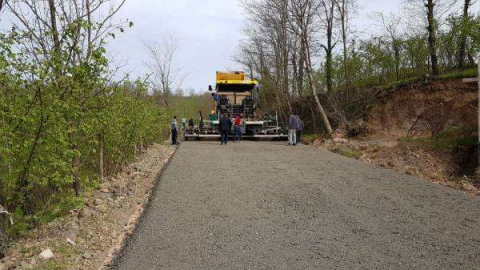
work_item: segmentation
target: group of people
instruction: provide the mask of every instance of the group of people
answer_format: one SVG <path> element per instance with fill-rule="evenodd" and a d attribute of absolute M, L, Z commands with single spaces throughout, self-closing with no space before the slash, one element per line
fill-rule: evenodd
<path fill-rule="evenodd" d="M 288 139 L 289 143 L 287 144 L 294 146 L 301 142 L 301 136 L 304 129 L 304 123 L 300 118 L 299 116 L 295 114 L 291 114 L 288 121 L 288 125 L 289 129 L 288 134 Z"/>
<path fill-rule="evenodd" d="M 243 114 L 238 115 L 234 118 L 233 123 L 228 114 L 223 114 L 219 121 L 219 129 L 221 136 L 221 145 L 226 145 L 228 142 L 228 138 L 233 124 L 234 136 L 234 142 L 241 140 L 242 136 Z M 177 120 L 177 116 L 174 116 L 171 126 L 171 133 L 172 145 L 178 145 L 178 132 L 179 130 Z M 182 129 L 185 130 L 186 123 L 186 119 L 182 117 Z M 188 120 L 189 128 L 193 128 L 193 119 Z M 200 116 L 200 123 L 203 127 L 203 118 L 204 117 Z"/>
<path fill-rule="evenodd" d="M 241 140 L 242 136 L 243 118 L 242 114 L 236 116 L 233 121 L 228 114 L 224 113 L 221 117 L 219 121 L 219 131 L 221 135 L 221 145 L 226 145 L 228 142 L 228 138 L 233 126 L 234 134 L 234 142 Z M 288 120 L 288 144 L 294 146 L 301 142 L 301 137 L 304 127 L 304 123 L 297 114 L 291 114 Z M 177 116 L 174 116 L 171 126 L 172 141 L 172 145 L 178 144 L 177 138 L 178 138 L 178 130 Z M 185 117 L 182 120 L 182 128 L 185 129 L 186 121 Z M 193 119 L 189 119 L 189 127 L 193 128 Z M 200 121 L 203 126 L 203 116 Z"/>
<path fill-rule="evenodd" d="M 232 122 L 229 115 L 224 113 L 221 117 L 219 121 L 219 129 L 221 136 L 221 145 L 226 145 L 228 142 L 228 137 L 233 125 L 234 131 L 234 142 L 241 140 L 242 136 L 243 116 L 242 114 L 236 116 L 234 119 L 233 123 Z"/>
<path fill-rule="evenodd" d="M 174 116 L 173 119 L 171 126 L 171 135 L 172 145 L 176 145 L 179 144 L 178 141 L 178 135 L 179 129 L 178 127 L 177 116 Z M 182 130 L 185 131 L 186 129 L 187 120 L 184 116 L 182 119 Z M 188 120 L 189 129 L 193 129 L 194 125 L 193 117 Z M 203 125 L 203 120 L 201 117 L 200 123 Z"/>

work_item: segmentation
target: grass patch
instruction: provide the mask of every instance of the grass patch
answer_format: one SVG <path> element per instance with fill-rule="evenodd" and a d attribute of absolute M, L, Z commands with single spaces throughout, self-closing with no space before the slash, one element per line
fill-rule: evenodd
<path fill-rule="evenodd" d="M 75 209 L 79 209 L 83 207 L 85 203 L 85 199 L 82 197 L 78 197 L 73 194 L 70 194 L 58 202 L 50 205 L 41 212 L 39 214 L 37 218 L 39 223 L 46 223 L 54 220 L 55 219 L 65 215 L 69 213 L 69 211 Z"/>
<path fill-rule="evenodd" d="M 474 127 L 466 127 L 452 126 L 447 128 L 440 133 L 435 136 L 431 137 L 420 137 L 412 138 L 404 137 L 399 140 L 402 142 L 419 143 L 424 144 L 433 148 L 437 150 L 449 150 L 457 148 L 469 147 L 474 146 L 478 144 L 478 138 L 475 134 L 476 130 Z"/>
<path fill-rule="evenodd" d="M 65 264 L 54 260 L 51 260 L 40 263 L 40 264 L 30 268 L 27 269 L 29 270 L 62 270 L 67 269 L 68 265 Z"/>
<path fill-rule="evenodd" d="M 442 80 L 453 79 L 463 78 L 476 77 L 478 76 L 478 72 L 477 68 L 473 68 L 471 69 L 467 69 L 460 72 L 452 72 L 440 75 L 439 77 L 438 75 L 438 79 Z"/>
<path fill-rule="evenodd" d="M 72 261 L 71 258 L 77 257 L 80 253 L 76 248 L 68 244 L 61 244 L 52 248 L 52 252 L 56 255 L 53 259 L 46 261 L 41 261 L 38 265 L 28 268 L 30 270 L 59 270 L 68 269 L 73 266 L 66 261 Z"/>
<path fill-rule="evenodd" d="M 318 134 L 302 134 L 301 140 L 306 144 L 313 144 L 315 140 L 320 139 L 322 139 L 322 136 Z"/>
<path fill-rule="evenodd" d="M 361 152 L 357 150 L 351 149 L 347 147 L 343 146 L 335 146 L 331 151 L 338 154 L 351 158 L 358 159 L 362 156 L 362 152 Z"/>
<path fill-rule="evenodd" d="M 15 222 L 12 226 L 8 225 L 5 230 L 8 235 L 15 237 L 23 235 L 28 235 L 29 231 L 35 227 L 36 225 L 50 222 L 69 213 L 72 209 L 81 209 L 85 204 L 85 198 L 76 196 L 70 191 L 65 195 L 58 194 L 58 198 L 53 197 L 53 202 L 47 204 L 45 208 L 38 210 L 35 214 L 27 215 L 18 207 L 12 214 Z"/>
<path fill-rule="evenodd" d="M 476 130 L 471 127 L 449 127 L 443 131 L 439 134 L 430 139 L 430 143 L 437 149 L 441 150 L 468 147 L 474 146 L 478 144 L 478 138 L 474 134 Z"/>

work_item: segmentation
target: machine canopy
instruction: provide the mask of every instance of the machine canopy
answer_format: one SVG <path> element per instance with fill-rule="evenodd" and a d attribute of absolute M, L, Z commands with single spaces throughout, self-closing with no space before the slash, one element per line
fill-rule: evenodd
<path fill-rule="evenodd" d="M 241 83 L 237 82 L 225 83 L 217 83 L 217 91 L 220 92 L 245 92 L 249 91 L 250 92 L 254 90 L 257 84 L 255 82 L 251 81 L 246 81 L 248 82 Z"/>
<path fill-rule="evenodd" d="M 241 71 L 235 71 L 231 72 L 216 72 L 216 88 L 218 92 L 245 92 L 249 91 L 249 92 L 253 91 L 258 82 L 254 80 L 247 80 L 245 72 Z"/>

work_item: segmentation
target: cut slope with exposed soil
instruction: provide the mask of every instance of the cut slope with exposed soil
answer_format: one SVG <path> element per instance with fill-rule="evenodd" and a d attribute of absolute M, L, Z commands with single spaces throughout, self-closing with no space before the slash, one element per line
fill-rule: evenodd
<path fill-rule="evenodd" d="M 463 189 L 476 193 L 480 183 L 474 175 L 478 160 L 477 148 L 475 144 L 477 128 L 477 84 L 465 84 L 460 80 L 440 81 L 417 83 L 382 93 L 375 105 L 367 112 L 362 124 L 366 132 L 354 138 L 347 138 L 337 139 L 337 143 L 316 141 L 318 146 L 364 160 L 371 163 L 400 172 Z"/>

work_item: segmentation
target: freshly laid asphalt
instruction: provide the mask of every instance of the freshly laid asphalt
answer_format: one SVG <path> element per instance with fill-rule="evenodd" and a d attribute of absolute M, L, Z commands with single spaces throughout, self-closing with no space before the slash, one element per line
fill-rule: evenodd
<path fill-rule="evenodd" d="M 112 270 L 175 269 L 407 269 L 480 269 L 480 199 L 450 188 L 367 164 L 309 146 L 290 147 L 283 142 L 260 142 L 246 141 L 220 146 L 219 142 L 202 141 L 198 142 L 183 142 L 157 184 L 151 202 L 135 233 L 112 266 Z"/>

